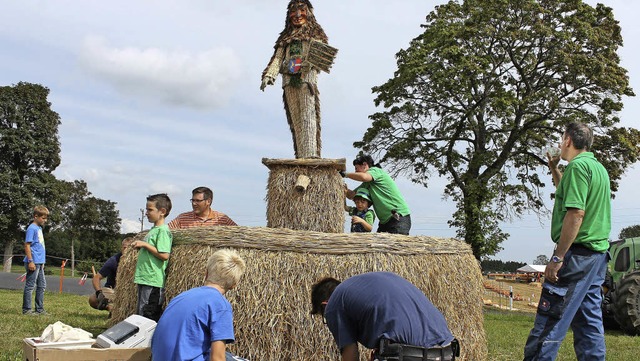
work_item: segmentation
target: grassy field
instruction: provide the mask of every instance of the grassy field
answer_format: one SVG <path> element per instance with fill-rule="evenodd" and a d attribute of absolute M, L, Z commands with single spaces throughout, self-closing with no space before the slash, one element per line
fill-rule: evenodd
<path fill-rule="evenodd" d="M 87 298 L 82 296 L 46 292 L 44 298 L 45 308 L 48 314 L 43 316 L 26 316 L 21 314 L 22 300 L 22 291 L 0 290 L 0 314 L 2 318 L 0 329 L 0 361 L 15 361 L 22 360 L 22 340 L 27 337 L 39 336 L 48 325 L 60 321 L 68 325 L 81 328 L 92 333 L 95 337 L 107 329 L 107 313 L 103 311 L 97 311 L 88 306 Z"/>
<path fill-rule="evenodd" d="M 489 361 L 506 361 L 521 360 L 523 356 L 523 349 L 529 332 L 534 322 L 535 314 L 533 313 L 501 311 L 490 308 L 485 308 L 485 330 L 487 334 Z M 640 347 L 640 337 L 626 336 L 619 331 L 607 330 L 604 335 L 607 348 L 607 361 L 625 361 L 638 359 L 637 351 Z M 557 361 L 573 361 L 577 359 L 573 350 L 573 334 L 569 332 L 561 347 Z"/>
<path fill-rule="evenodd" d="M 107 329 L 107 313 L 90 308 L 87 303 L 86 297 L 46 292 L 45 297 L 45 305 L 48 315 L 44 316 L 25 316 L 21 315 L 22 291 L 0 290 L 0 314 L 2 318 L 0 329 L 0 361 L 15 361 L 22 360 L 22 339 L 26 337 L 39 336 L 47 325 L 59 321 L 72 326 L 81 328 L 92 333 L 95 337 Z M 485 330 L 487 334 L 490 361 L 510 361 L 522 359 L 524 344 L 534 319 L 534 313 L 504 311 L 491 307 L 487 307 L 485 313 Z M 608 351 L 607 360 L 614 361 L 638 360 L 637 351 L 640 347 L 640 337 L 632 337 L 626 336 L 617 331 L 607 331 L 605 336 Z M 562 361 L 576 360 L 572 345 L 573 340 L 570 332 L 561 348 L 560 355 L 557 360 Z"/>

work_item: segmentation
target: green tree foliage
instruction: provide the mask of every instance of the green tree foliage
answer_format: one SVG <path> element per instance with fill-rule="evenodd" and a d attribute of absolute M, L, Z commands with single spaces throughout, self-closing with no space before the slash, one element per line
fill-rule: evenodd
<path fill-rule="evenodd" d="M 14 245 L 22 236 L 24 230 L 32 220 L 32 209 L 36 203 L 43 203 L 53 178 L 51 174 L 60 163 L 60 145 L 58 138 L 59 115 L 51 109 L 51 105 L 47 100 L 49 90 L 41 85 L 25 83 L 19 83 L 13 86 L 0 86 L 0 243 L 5 249 L 5 254 L 11 254 Z"/>
<path fill-rule="evenodd" d="M 533 260 L 533 265 L 547 265 L 549 262 L 549 258 L 545 255 L 538 255 L 534 261 Z"/>
<path fill-rule="evenodd" d="M 121 238 L 119 233 L 120 223 L 119 213 L 114 202 L 93 197 L 85 182 L 77 180 L 73 182 L 58 181 L 55 188 L 55 195 L 51 201 L 56 212 L 56 220 L 51 225 L 52 229 L 48 236 L 47 243 L 48 254 L 64 258 L 71 258 L 71 249 L 72 243 L 75 251 L 75 259 L 84 260 L 94 259 L 103 261 L 119 251 Z"/>
<path fill-rule="evenodd" d="M 84 181 L 67 182 L 56 179 L 52 173 L 60 163 L 60 144 L 58 138 L 59 115 L 51 109 L 51 105 L 47 100 L 49 90 L 41 85 L 21 82 L 13 86 L 0 86 L 0 246 L 4 246 L 5 258 L 5 268 L 9 266 L 14 245 L 23 243 L 25 229 L 32 220 L 32 209 L 37 204 L 44 204 L 50 211 L 49 220 L 45 227 L 48 255 L 70 258 L 71 242 L 76 243 L 76 258 L 105 260 L 119 250 L 121 238 L 119 234 L 120 218 L 114 202 L 93 197 Z"/>
<path fill-rule="evenodd" d="M 448 225 L 457 228 L 457 235 L 470 244 L 476 257 L 497 254 L 508 235 L 498 225 L 531 210 L 539 215 L 547 213 L 540 190 L 545 186 L 539 175 L 548 171 L 541 148 L 558 142 L 566 123 L 573 121 L 587 122 L 595 131 L 594 153 L 610 171 L 612 190 L 617 190 L 618 181 L 627 167 L 639 158 L 640 130 L 616 127 L 620 120 L 616 115 L 623 107 L 622 96 L 633 96 L 626 70 L 619 65 L 618 49 L 622 44 L 621 31 L 611 9 L 600 4 L 594 8 L 578 0 L 510 0 L 498 1 L 466 0 L 462 4 L 453 1 L 438 7 L 427 16 L 423 33 L 396 55 L 398 68 L 393 77 L 384 84 L 373 88 L 376 105 L 383 105 L 386 110 L 371 115 L 372 125 L 354 146 L 373 154 L 388 166 L 393 174 L 406 174 L 415 182 L 427 186 L 433 174 L 448 179 L 443 195 L 459 205 Z"/>
<path fill-rule="evenodd" d="M 632 225 L 634 226 L 629 226 L 622 229 L 619 234 L 619 239 L 623 239 L 630 238 L 640 237 L 640 225 Z"/>

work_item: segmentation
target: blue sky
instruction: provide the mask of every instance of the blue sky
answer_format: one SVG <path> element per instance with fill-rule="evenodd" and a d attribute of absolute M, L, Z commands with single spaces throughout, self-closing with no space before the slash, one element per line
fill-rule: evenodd
<path fill-rule="evenodd" d="M 291 137 L 282 106 L 280 81 L 263 92 L 259 90 L 261 73 L 273 53 L 273 44 L 284 24 L 286 0 L 245 0 L 223 1 L 198 0 L 120 1 L 3 1 L 0 16 L 0 84 L 8 85 L 23 81 L 43 84 L 51 90 L 50 101 L 63 120 L 59 131 L 63 161 L 54 174 L 63 180 L 84 179 L 95 196 L 117 202 L 125 231 L 140 230 L 140 211 L 147 195 L 164 191 L 172 197 L 174 208 L 169 218 L 189 209 L 190 189 L 204 184 L 214 189 L 214 208 L 230 215 L 239 225 L 265 226 L 267 169 L 261 163 L 262 158 L 292 158 Z M 326 158 L 347 158 L 348 165 L 358 151 L 351 144 L 360 139 L 370 123 L 368 116 L 376 111 L 370 87 L 384 83 L 396 70 L 394 55 L 420 33 L 426 14 L 443 1 L 324 0 L 313 1 L 316 17 L 339 52 L 331 74 L 320 74 L 319 86 L 322 105 L 322 156 Z M 456 233 L 446 225 L 455 205 L 442 199 L 443 180 L 434 179 L 429 189 L 398 178 L 398 183 L 412 209 L 413 233 L 450 238 Z M 552 253 L 548 220 L 529 216 L 502 226 L 511 235 L 497 259 L 531 262 L 538 255 Z M 632 86 L 640 93 L 640 30 L 634 17 L 640 12 L 640 2 L 617 0 L 602 2 L 612 7 L 622 27 L 626 46 L 620 50 L 623 66 L 629 70 Z M 640 223 L 637 185 L 638 169 L 629 170 L 613 203 L 613 238 L 623 227 Z M 635 118 L 640 112 L 640 99 L 625 99 L 625 110 L 620 114 L 625 126 L 638 126 Z"/>

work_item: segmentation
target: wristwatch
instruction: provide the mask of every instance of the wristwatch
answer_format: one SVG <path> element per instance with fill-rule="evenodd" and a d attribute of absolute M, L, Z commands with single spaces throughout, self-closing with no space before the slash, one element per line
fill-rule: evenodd
<path fill-rule="evenodd" d="M 563 262 L 563 258 L 561 258 L 555 255 L 554 254 L 551 258 L 551 262 L 556 263 L 561 263 Z"/>
<path fill-rule="evenodd" d="M 33 263 L 33 260 L 32 259 L 28 259 L 28 263 Z"/>

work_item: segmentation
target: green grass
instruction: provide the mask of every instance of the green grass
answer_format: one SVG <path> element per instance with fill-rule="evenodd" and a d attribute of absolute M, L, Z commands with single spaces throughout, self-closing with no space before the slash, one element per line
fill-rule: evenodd
<path fill-rule="evenodd" d="M 16 361 L 23 360 L 22 340 L 27 337 L 39 336 L 48 325 L 60 321 L 71 326 L 81 328 L 91 333 L 96 337 L 107 329 L 108 313 L 104 311 L 98 311 L 88 306 L 87 297 L 74 295 L 46 292 L 44 298 L 45 308 L 48 314 L 43 316 L 30 316 L 22 315 L 22 291 L 0 290 L 0 314 L 2 319 L 0 323 L 0 361 Z"/>
<path fill-rule="evenodd" d="M 523 351 L 526 340 L 534 322 L 535 314 L 531 313 L 523 313 L 493 310 L 485 310 L 485 330 L 487 334 L 489 361 L 504 361 L 521 360 L 523 356 Z M 607 349 L 607 360 L 616 361 L 637 360 L 640 347 L 640 337 L 625 336 L 622 332 L 613 330 L 605 330 L 605 341 Z M 575 361 L 576 357 L 573 348 L 573 336 L 570 330 L 559 351 L 557 361 Z"/>
<path fill-rule="evenodd" d="M 74 327 L 78 327 L 92 333 L 95 337 L 107 329 L 107 312 L 95 310 L 89 307 L 85 296 L 79 296 L 46 292 L 45 297 L 45 306 L 48 316 L 25 316 L 21 315 L 22 291 L 0 290 L 0 314 L 2 318 L 0 322 L 0 361 L 22 361 L 22 340 L 27 337 L 39 336 L 48 325 L 59 321 Z M 485 329 L 488 341 L 489 361 L 506 361 L 521 360 L 523 356 L 523 348 L 534 320 L 535 314 L 502 311 L 486 309 L 485 314 Z M 607 361 L 622 361 L 639 359 L 637 354 L 640 347 L 640 337 L 625 336 L 620 331 L 607 331 L 605 335 L 607 350 Z M 571 331 L 563 343 L 557 361 L 576 360 L 572 345 L 573 339 Z"/>

